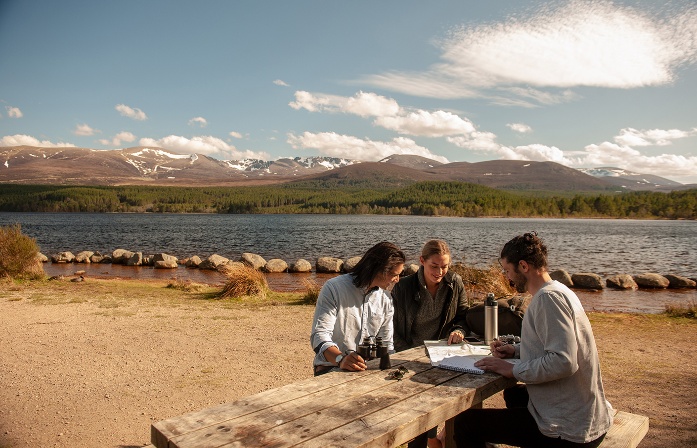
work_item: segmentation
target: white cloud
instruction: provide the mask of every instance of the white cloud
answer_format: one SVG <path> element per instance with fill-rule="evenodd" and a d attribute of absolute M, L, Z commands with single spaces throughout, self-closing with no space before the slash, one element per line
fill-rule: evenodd
<path fill-rule="evenodd" d="M 650 130 L 637 130 L 633 128 L 623 128 L 618 136 L 614 137 L 614 141 L 620 145 L 635 146 L 666 146 L 672 144 L 672 140 L 684 138 L 697 134 L 697 130 L 683 131 L 675 129 L 667 130 L 656 129 Z"/>
<path fill-rule="evenodd" d="M 400 107 L 396 100 L 368 92 L 359 92 L 352 97 L 345 97 L 334 95 L 311 93 L 299 90 L 295 95 L 297 100 L 288 104 L 295 109 L 305 109 L 311 112 L 345 113 L 359 116 L 364 118 L 375 117 L 373 124 L 403 134 L 418 136 L 437 137 L 466 134 L 476 131 L 474 125 L 468 120 L 450 112 L 440 110 L 433 112 L 417 109 L 411 110 Z"/>
<path fill-rule="evenodd" d="M 241 151 L 217 137 L 209 136 L 196 136 L 189 139 L 182 136 L 171 135 L 161 139 L 143 138 L 139 140 L 140 146 L 151 146 L 160 147 L 181 153 L 190 154 L 201 154 L 220 159 L 229 159 L 233 160 L 249 158 L 269 160 L 270 158 L 269 154 L 265 152 Z"/>
<path fill-rule="evenodd" d="M 6 108 L 8 115 L 9 118 L 22 118 L 23 114 L 19 108 L 10 106 L 6 106 L 5 108 Z"/>
<path fill-rule="evenodd" d="M 124 104 L 119 104 L 114 107 L 121 115 L 140 121 L 143 121 L 148 119 L 147 115 L 140 109 L 136 108 L 132 108 Z"/>
<path fill-rule="evenodd" d="M 297 110 L 304 109 L 313 112 L 348 113 L 360 116 L 364 118 L 374 116 L 391 116 L 400 113 L 400 108 L 396 101 L 392 99 L 372 93 L 358 92 L 354 97 L 347 97 L 325 94 L 315 94 L 304 91 L 295 92 L 296 101 L 289 103 L 289 106 Z"/>
<path fill-rule="evenodd" d="M 232 131 L 228 134 L 231 136 L 239 139 L 243 138 L 243 135 L 241 133 L 234 131 Z"/>
<path fill-rule="evenodd" d="M 478 151 L 489 152 L 497 152 L 503 146 L 496 142 L 496 135 L 490 132 L 484 132 L 476 131 L 466 136 L 448 137 L 446 140 L 462 148 Z"/>
<path fill-rule="evenodd" d="M 32 136 L 20 134 L 16 134 L 11 136 L 5 136 L 0 139 L 0 146 L 23 146 L 46 147 L 75 147 L 74 144 L 62 142 L 56 143 L 46 140 L 41 141 Z"/>
<path fill-rule="evenodd" d="M 288 134 L 287 142 L 295 149 L 317 149 L 321 155 L 367 161 L 377 161 L 394 154 L 401 154 L 418 155 L 445 163 L 449 161 L 444 157 L 433 154 L 427 148 L 420 146 L 410 139 L 402 137 L 398 137 L 388 142 L 374 141 L 331 132 L 317 133 L 305 132 L 300 135 Z"/>
<path fill-rule="evenodd" d="M 205 118 L 198 116 L 200 117 L 195 117 L 189 120 L 188 123 L 189 126 L 196 126 L 196 125 L 202 128 L 206 127 L 208 123 L 206 119 Z"/>
<path fill-rule="evenodd" d="M 512 130 L 519 133 L 528 133 L 532 132 L 532 128 L 529 126 L 525 124 L 521 123 L 510 123 L 505 125 L 510 128 Z"/>
<path fill-rule="evenodd" d="M 277 79 L 272 82 L 275 84 L 275 85 L 288 87 L 290 85 L 280 79 Z"/>
<path fill-rule="evenodd" d="M 453 135 L 469 134 L 475 131 L 474 125 L 468 120 L 460 117 L 452 113 L 443 111 L 428 112 L 423 110 L 418 110 L 398 116 L 385 116 L 376 118 L 374 123 L 379 126 L 404 134 L 433 137 L 439 137 Z"/>
<path fill-rule="evenodd" d="M 130 132 L 124 131 L 115 135 L 111 140 L 107 139 L 100 139 L 99 142 L 103 145 L 113 146 L 116 147 L 121 146 L 122 142 L 133 142 L 136 138 L 136 136 Z"/>
<path fill-rule="evenodd" d="M 100 130 L 96 130 L 92 128 L 88 125 L 84 123 L 82 124 L 78 124 L 73 132 L 74 135 L 81 136 L 89 136 L 93 135 Z"/>
<path fill-rule="evenodd" d="M 375 86 L 409 94 L 442 98 L 487 97 L 500 104 L 508 100 L 521 105 L 550 104 L 573 99 L 576 95 L 567 89 L 582 86 L 588 86 L 623 89 L 668 84 L 676 80 L 678 69 L 697 61 L 697 11 L 688 5 L 683 10 L 643 11 L 606 0 L 575 0 L 557 4 L 545 3 L 530 14 L 509 18 L 503 22 L 466 27 L 454 30 L 440 42 L 441 62 L 420 73 L 392 72 L 367 77 L 361 80 Z"/>

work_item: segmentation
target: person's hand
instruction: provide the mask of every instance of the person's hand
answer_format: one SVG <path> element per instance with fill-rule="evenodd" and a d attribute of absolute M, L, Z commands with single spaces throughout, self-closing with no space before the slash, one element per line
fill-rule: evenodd
<path fill-rule="evenodd" d="M 457 329 L 450 333 L 448 340 L 448 345 L 460 343 L 464 340 L 464 334 L 461 330 Z"/>
<path fill-rule="evenodd" d="M 487 372 L 492 372 L 497 373 L 505 377 L 509 378 L 513 378 L 513 364 L 502 359 L 491 357 L 486 357 L 474 363 L 474 366 L 479 368 Z"/>
<path fill-rule="evenodd" d="M 339 365 L 341 369 L 352 371 L 362 371 L 367 369 L 367 366 L 364 360 L 357 352 L 353 351 L 346 355 L 341 361 Z"/>
<path fill-rule="evenodd" d="M 500 358 L 510 358 L 514 357 L 515 353 L 515 349 L 514 345 L 508 344 L 504 344 L 502 341 L 494 340 L 490 345 L 491 353 L 493 357 Z"/>

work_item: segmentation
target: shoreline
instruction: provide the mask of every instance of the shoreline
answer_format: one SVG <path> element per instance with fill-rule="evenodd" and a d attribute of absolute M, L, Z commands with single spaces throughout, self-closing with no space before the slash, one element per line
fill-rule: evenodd
<path fill-rule="evenodd" d="M 697 300 L 697 289 L 660 289 L 616 290 L 606 288 L 600 291 L 592 291 L 575 288 L 574 292 L 578 295 L 586 311 L 641 313 L 657 314 L 665 311 L 665 305 L 679 306 Z M 222 287 L 227 279 L 221 272 L 180 267 L 173 269 L 155 269 L 151 267 L 118 265 L 114 264 L 78 264 L 44 263 L 44 271 L 47 276 L 62 275 L 66 277 L 75 277 L 77 272 L 85 270 L 85 279 L 94 278 L 134 280 L 187 281 L 214 286 Z M 311 280 L 321 286 L 326 280 L 340 274 L 321 274 L 312 273 L 265 273 L 270 289 L 279 292 L 302 292 L 307 289 L 303 284 L 304 279 Z"/>

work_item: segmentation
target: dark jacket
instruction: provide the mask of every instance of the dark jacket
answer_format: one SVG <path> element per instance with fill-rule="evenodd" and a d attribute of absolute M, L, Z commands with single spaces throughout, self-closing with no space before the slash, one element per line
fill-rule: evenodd
<path fill-rule="evenodd" d="M 392 293 L 394 308 L 393 322 L 394 326 L 394 343 L 395 351 L 401 351 L 414 347 L 412 336 L 412 327 L 422 301 L 422 292 L 425 287 L 419 283 L 418 272 L 401 279 L 393 289 Z M 466 315 L 468 308 L 468 304 L 462 278 L 454 272 L 448 272 L 442 280 L 447 287 L 446 309 L 445 316 L 441 316 L 441 324 L 438 339 L 446 339 L 453 330 L 460 329 L 466 336 L 469 332 L 466 322 Z"/>

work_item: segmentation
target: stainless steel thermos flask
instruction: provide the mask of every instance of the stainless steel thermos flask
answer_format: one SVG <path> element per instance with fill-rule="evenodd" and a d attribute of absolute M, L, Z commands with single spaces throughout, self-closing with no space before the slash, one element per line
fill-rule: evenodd
<path fill-rule="evenodd" d="M 498 337 L 498 304 L 493 293 L 488 293 L 485 302 L 485 320 L 484 325 L 485 331 L 484 338 L 486 344 L 489 344 Z"/>

